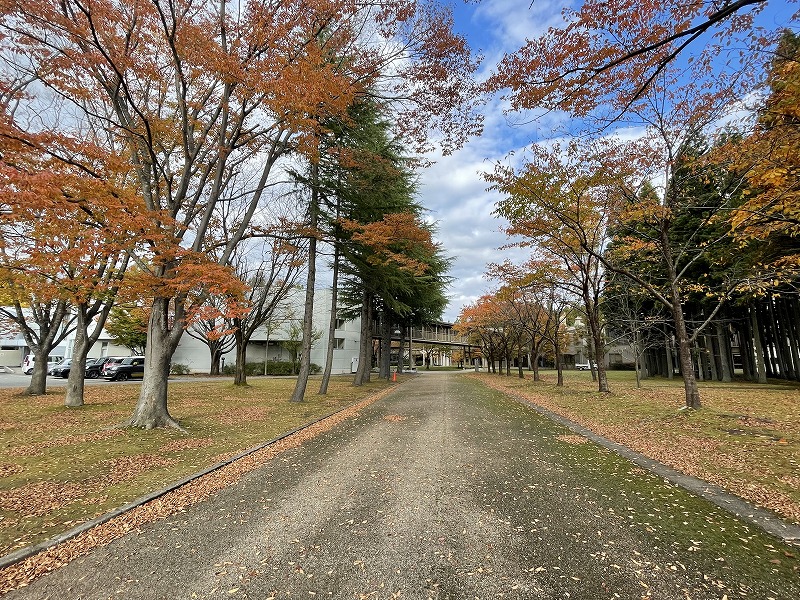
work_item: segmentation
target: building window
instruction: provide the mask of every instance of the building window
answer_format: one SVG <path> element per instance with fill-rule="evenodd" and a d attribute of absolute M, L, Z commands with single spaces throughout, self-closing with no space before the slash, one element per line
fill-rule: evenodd
<path fill-rule="evenodd" d="M 341 318 L 337 318 L 335 324 L 335 329 L 341 329 L 345 326 L 346 320 Z"/>
<path fill-rule="evenodd" d="M 343 338 L 334 338 L 334 349 L 340 350 L 344 349 L 345 339 Z"/>

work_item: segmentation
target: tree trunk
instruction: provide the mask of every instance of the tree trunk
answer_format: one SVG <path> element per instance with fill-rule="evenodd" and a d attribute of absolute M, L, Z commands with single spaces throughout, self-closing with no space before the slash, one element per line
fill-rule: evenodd
<path fill-rule="evenodd" d="M 780 304 L 780 311 L 782 320 L 786 323 L 787 342 L 792 361 L 792 367 L 790 377 L 796 380 L 800 380 L 800 336 L 791 313 L 792 309 L 791 304 L 784 299 Z"/>
<path fill-rule="evenodd" d="M 380 354 L 379 377 L 389 380 L 391 377 L 391 320 L 388 315 L 386 310 L 381 312 L 380 323 Z"/>
<path fill-rule="evenodd" d="M 337 313 L 338 307 L 338 284 L 339 254 L 337 245 L 334 250 L 334 255 L 332 273 L 332 286 L 330 310 L 330 318 L 328 326 L 328 336 L 325 365 L 319 391 L 319 395 L 326 395 L 328 390 L 332 369 L 333 358 L 335 346 L 335 338 L 336 324 L 338 317 Z"/>
<path fill-rule="evenodd" d="M 703 349 L 698 340 L 697 339 L 693 345 L 693 351 L 696 358 L 697 369 L 696 369 L 698 381 L 703 381 L 708 378 L 705 375 L 707 371 L 706 364 L 705 355 Z"/>
<path fill-rule="evenodd" d="M 744 317 L 740 320 L 737 329 L 739 333 L 740 343 L 740 354 L 742 362 L 744 376 L 747 381 L 757 381 L 756 371 L 757 371 L 755 356 L 749 324 L 750 320 L 749 313 L 745 313 Z"/>
<path fill-rule="evenodd" d="M 732 382 L 732 374 L 731 365 L 729 361 L 729 338 L 726 329 L 722 323 L 718 322 L 716 325 L 716 331 L 720 353 L 721 381 L 724 382 Z"/>
<path fill-rule="evenodd" d="M 540 381 L 539 364 L 539 360 L 540 344 L 535 342 L 531 346 L 531 367 L 533 371 L 533 381 Z"/>
<path fill-rule="evenodd" d="M 246 361 L 246 355 L 247 345 L 244 339 L 244 335 L 241 327 L 237 327 L 234 336 L 236 347 L 236 362 L 234 376 L 234 385 L 239 386 L 247 386 Z"/>
<path fill-rule="evenodd" d="M 794 367 L 792 363 L 792 356 L 790 346 L 790 335 L 787 329 L 787 321 L 784 317 L 779 301 L 775 299 L 771 299 L 768 304 L 769 308 L 769 315 L 772 321 L 775 334 L 775 345 L 778 357 L 778 365 L 781 377 L 788 380 L 794 378 Z"/>
<path fill-rule="evenodd" d="M 553 345 L 554 349 L 554 353 L 557 372 L 557 387 L 563 387 L 564 384 L 563 369 L 561 357 L 561 350 L 560 345 L 557 340 Z M 558 335 L 557 331 L 555 337 L 558 341 Z"/>
<path fill-rule="evenodd" d="M 636 387 L 639 388 L 641 387 L 641 360 L 639 338 L 639 334 L 638 329 L 634 329 L 634 342 L 633 346 L 634 354 L 634 367 L 635 371 Z"/>
<path fill-rule="evenodd" d="M 694 373 L 690 341 L 688 335 L 684 318 L 680 295 L 680 291 L 675 284 L 672 288 L 672 309 L 676 338 L 678 343 L 679 355 L 681 370 L 684 383 L 685 397 L 685 408 L 698 409 L 701 407 L 701 403 L 699 391 Z"/>
<path fill-rule="evenodd" d="M 604 346 L 602 339 L 602 333 L 599 321 L 599 317 L 596 311 L 592 311 L 588 318 L 591 330 L 594 353 L 594 358 L 597 365 L 597 375 L 598 391 L 602 393 L 609 393 L 610 391 L 608 383 L 604 357 L 605 359 Z M 590 368 L 592 368 L 592 363 L 590 358 Z"/>
<path fill-rule="evenodd" d="M 318 172 L 318 165 L 315 161 L 311 163 L 311 197 L 309 207 L 309 225 L 313 233 L 309 239 L 307 276 L 302 333 L 302 343 L 300 355 L 300 367 L 294 390 L 290 399 L 291 402 L 303 402 L 311 368 L 310 356 L 313 339 L 313 319 L 314 289 L 316 281 L 316 260 L 317 240 L 314 235 L 317 231 L 319 207 Z"/>
<path fill-rule="evenodd" d="M 673 363 L 672 358 L 671 341 L 669 336 L 665 336 L 665 350 L 664 354 L 665 362 L 665 375 L 668 375 L 669 379 L 672 379 Z"/>
<path fill-rule="evenodd" d="M 222 353 L 220 348 L 215 345 L 213 345 L 211 349 L 211 362 L 209 376 L 217 376 L 221 374 L 221 365 L 220 367 Z"/>
<path fill-rule="evenodd" d="M 181 427 L 168 413 L 167 398 L 169 368 L 172 356 L 183 332 L 184 321 L 182 311 L 177 308 L 171 320 L 169 309 L 171 298 L 156 297 L 153 302 L 148 328 L 147 345 L 145 349 L 145 369 L 138 402 L 132 415 L 127 424 L 132 427 L 147 429 L 159 427 Z M 174 305 L 179 306 L 178 300 Z"/>
<path fill-rule="evenodd" d="M 73 346 L 73 352 L 71 365 L 66 388 L 65 401 L 65 406 L 70 407 L 81 407 L 84 403 L 84 381 L 86 366 L 86 358 L 91 346 L 87 335 L 86 310 L 84 305 L 77 307 L 75 339 Z"/>
<path fill-rule="evenodd" d="M 704 338 L 704 343 L 708 350 L 709 362 L 712 380 L 718 381 L 721 379 L 717 365 L 718 365 L 718 361 L 717 357 L 719 348 L 715 346 L 715 337 L 711 335 L 706 335 Z"/>
<path fill-rule="evenodd" d="M 759 307 L 759 318 L 763 333 L 762 340 L 764 344 L 767 372 L 767 377 L 782 377 L 781 356 L 780 346 L 777 339 L 776 324 L 773 318 L 770 299 L 766 299 Z"/>
<path fill-rule="evenodd" d="M 587 352 L 588 356 L 589 366 L 591 377 L 593 382 L 597 382 L 597 372 L 595 367 L 596 359 L 595 361 L 596 354 L 594 350 L 593 332 L 590 327 Z M 587 322 L 589 319 L 587 315 Z"/>
<path fill-rule="evenodd" d="M 371 369 L 371 355 L 372 335 L 371 331 L 372 309 L 372 302 L 371 295 L 365 291 L 362 298 L 360 340 L 360 346 L 358 366 L 355 376 L 353 385 L 359 386 L 369 381 L 369 373 Z"/>
<path fill-rule="evenodd" d="M 751 326 L 750 326 L 753 342 L 754 356 L 756 365 L 757 383 L 767 383 L 767 377 L 765 355 L 760 332 L 760 326 L 755 303 L 751 303 L 750 310 Z"/>

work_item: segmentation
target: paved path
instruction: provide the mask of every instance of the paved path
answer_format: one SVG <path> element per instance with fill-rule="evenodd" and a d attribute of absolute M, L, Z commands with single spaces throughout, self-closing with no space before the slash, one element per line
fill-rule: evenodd
<path fill-rule="evenodd" d="M 120 539 L 5 597 L 39 599 L 312 598 L 518 598 L 641 599 L 798 598 L 800 586 L 787 546 L 612 453 L 575 435 L 524 406 L 457 374 L 424 373 L 331 432 L 281 456 L 214 497 L 175 516 Z"/>

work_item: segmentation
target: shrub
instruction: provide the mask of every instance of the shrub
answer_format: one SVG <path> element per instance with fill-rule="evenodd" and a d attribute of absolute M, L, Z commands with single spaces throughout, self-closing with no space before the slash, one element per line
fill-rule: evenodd
<path fill-rule="evenodd" d="M 267 375 L 293 375 L 293 366 L 291 362 L 287 361 L 269 361 L 267 364 Z M 262 374 L 263 372 L 263 362 L 262 364 Z"/>
<path fill-rule="evenodd" d="M 296 374 L 290 361 L 279 361 L 269 360 L 266 366 L 266 374 L 276 376 L 287 376 Z M 262 360 L 261 362 L 247 362 L 245 369 L 246 376 L 265 375 L 265 364 Z M 235 375 L 235 364 L 225 365 L 223 370 L 223 374 L 228 375 Z M 310 373 L 315 374 L 320 373 L 322 369 L 319 365 L 312 363 L 310 367 Z"/>
<path fill-rule="evenodd" d="M 187 375 L 191 373 L 191 371 L 188 365 L 179 363 L 173 363 L 170 367 L 170 374 L 177 375 Z"/>

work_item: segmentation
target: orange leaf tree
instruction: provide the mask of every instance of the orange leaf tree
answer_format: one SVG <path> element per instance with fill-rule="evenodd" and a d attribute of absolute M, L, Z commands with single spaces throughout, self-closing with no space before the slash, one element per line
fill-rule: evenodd
<path fill-rule="evenodd" d="M 575 142 L 568 145 L 563 151 L 534 147 L 528 160 L 518 171 L 509 167 L 498 166 L 487 178 L 504 197 L 497 204 L 495 213 L 510 223 L 505 229 L 513 245 L 532 248 L 535 259 L 557 263 L 565 277 L 558 278 L 565 290 L 579 298 L 588 324 L 598 369 L 598 389 L 602 392 L 609 392 L 604 363 L 604 345 L 599 304 L 604 275 L 600 255 L 607 238 L 607 229 L 623 190 L 632 186 L 633 167 L 628 157 L 619 154 L 617 144 L 606 142 L 586 145 Z"/>
<path fill-rule="evenodd" d="M 734 149 L 738 159 L 736 167 L 745 171 L 748 185 L 744 201 L 733 214 L 732 225 L 739 239 L 797 238 L 800 233 L 800 38 L 787 30 L 779 44 L 768 77 L 770 92 L 763 105 L 754 132 Z M 800 266 L 800 256 L 795 252 L 781 258 L 782 264 Z M 731 148 L 725 147 L 721 152 L 727 152 Z"/>
<path fill-rule="evenodd" d="M 561 357 L 565 346 L 564 313 L 571 300 L 565 292 L 571 279 L 554 260 L 548 261 L 532 258 L 521 265 L 515 265 L 508 261 L 501 264 L 491 264 L 487 272 L 488 277 L 504 283 L 497 293 L 498 297 L 509 305 L 521 330 L 519 352 L 523 351 L 522 345 L 527 342 L 527 350 L 535 382 L 539 380 L 539 359 L 544 353 L 544 342 L 550 342 L 557 371 L 557 385 L 563 385 L 562 361 Z M 519 377 L 523 377 L 521 359 L 519 365 Z"/>
<path fill-rule="evenodd" d="M 740 97 L 753 88 L 753 78 L 760 75 L 759 65 L 769 60 L 769 52 L 780 33 L 780 26 L 769 31 L 757 25 L 756 18 L 767 6 L 768 0 L 737 0 L 719 3 L 686 1 L 624 0 L 609 3 L 603 0 L 585 0 L 576 7 L 563 9 L 563 25 L 550 27 L 543 36 L 529 41 L 517 51 L 504 57 L 488 85 L 493 89 L 509 89 L 513 109 L 547 109 L 564 110 L 575 116 L 599 118 L 604 124 L 627 117 L 630 109 L 647 103 L 648 92 L 655 84 L 668 82 L 678 88 L 683 81 L 702 81 L 712 95 L 722 91 L 731 98 Z"/>
<path fill-rule="evenodd" d="M 47 355 L 70 334 L 74 332 L 73 360 L 65 400 L 66 406 L 80 406 L 83 402 L 84 361 L 91 346 L 98 337 L 119 288 L 135 239 L 131 227 L 137 219 L 107 219 L 108 215 L 124 214 L 138 205 L 126 180 L 126 169 L 123 163 L 102 148 L 103 132 L 86 131 L 82 136 L 56 136 L 38 127 L 39 122 L 30 111 L 18 106 L 28 83 L 21 78 L 1 99 L 6 114 L 14 114 L 19 123 L 8 119 L 0 122 L 0 189 L 4 198 L 0 219 L 0 265 L 6 298 L 0 311 L 2 318 L 14 324 L 37 359 L 27 393 L 42 394 L 46 389 Z M 52 107 L 65 108 L 56 98 Z"/>
<path fill-rule="evenodd" d="M 247 235 L 250 221 L 275 176 L 276 163 L 291 153 L 314 153 L 322 117 L 344 114 L 354 98 L 372 86 L 398 105 L 398 121 L 422 147 L 432 126 L 442 132 L 445 147 L 457 145 L 478 126 L 470 105 L 476 99 L 469 75 L 475 69 L 464 41 L 451 34 L 449 14 L 425 2 L 391 0 L 363 3 L 351 0 L 289 0 L 279 3 L 257 0 L 233 5 L 223 0 L 43 0 L 39 2 L 12 0 L 3 4 L 0 28 L 6 60 L 25 78 L 37 82 L 24 94 L 18 94 L 3 116 L 26 145 L 31 129 L 20 120 L 47 113 L 47 104 L 53 97 L 63 102 L 72 119 L 58 124 L 37 120 L 43 135 L 38 145 L 43 153 L 90 126 L 101 127 L 110 138 L 105 154 L 125 159 L 139 200 L 135 213 L 117 213 L 116 220 L 144 218 L 134 254 L 140 272 L 129 284 L 151 300 L 145 375 L 130 425 L 145 428 L 177 425 L 167 411 L 167 378 L 170 359 L 195 308 L 210 293 L 223 293 L 239 284 L 226 266 L 237 244 Z M 209 253 L 215 216 L 243 174 L 253 185 L 235 191 L 248 205 L 223 251 Z M 54 159 L 83 168 L 86 161 L 80 154 L 50 153 Z"/>

